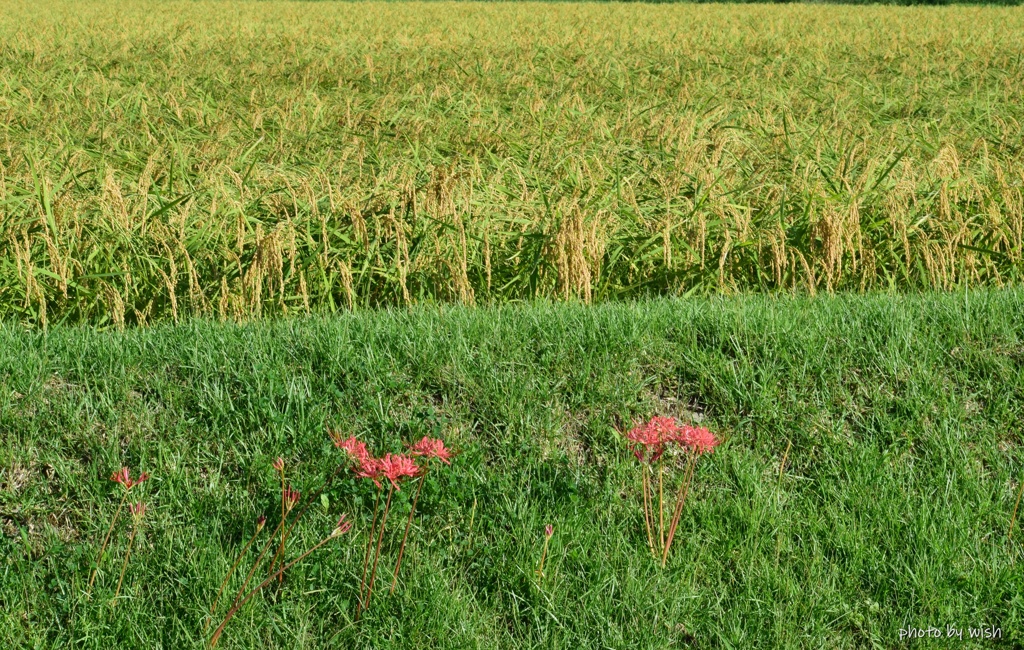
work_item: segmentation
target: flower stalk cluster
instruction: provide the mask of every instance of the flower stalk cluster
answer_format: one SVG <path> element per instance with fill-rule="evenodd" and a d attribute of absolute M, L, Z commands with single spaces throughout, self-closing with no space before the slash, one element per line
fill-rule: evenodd
<path fill-rule="evenodd" d="M 345 453 L 355 476 L 372 482 L 377 490 L 370 533 L 367 540 L 356 616 L 369 607 L 372 597 L 378 565 L 380 560 L 385 530 L 395 491 L 400 491 L 400 485 L 408 479 L 419 478 L 397 557 L 390 592 L 396 587 L 406 544 L 420 495 L 432 458 L 449 465 L 452 454 L 444 445 L 442 440 L 425 437 L 409 447 L 408 454 L 397 454 L 387 453 L 378 459 L 371 455 L 365 443 L 352 436 L 345 439 L 335 437 L 335 445 Z M 385 478 L 389 483 L 383 513 L 380 510 Z"/>
<path fill-rule="evenodd" d="M 344 469 L 351 469 L 356 478 L 371 480 L 377 491 L 371 530 L 368 537 L 356 616 L 369 605 L 383 545 L 384 532 L 394 495 L 404 481 L 417 476 L 420 480 L 398 555 L 394 576 L 396 582 L 408 533 L 412 523 L 416 502 L 431 459 L 437 459 L 446 464 L 450 462 L 451 454 L 440 440 L 426 438 L 411 446 L 408 454 L 386 454 L 379 458 L 372 457 L 365 443 L 353 437 L 344 438 L 331 432 L 335 445 L 345 453 L 346 461 L 338 466 L 323 486 L 296 511 L 302 495 L 287 483 L 285 459 L 279 457 L 271 465 L 281 484 L 281 519 L 267 538 L 239 588 L 235 593 L 226 612 L 210 638 L 210 648 L 216 646 L 231 618 L 257 593 L 275 580 L 281 582 L 286 571 L 334 538 L 349 532 L 353 524 L 344 514 L 329 535 L 291 560 L 287 556 L 287 544 L 293 528 L 312 503 L 327 489 Z M 211 606 L 205 629 L 212 623 L 228 583 L 266 526 L 266 516 L 260 516 L 256 521 L 255 529 L 226 574 Z M 248 588 L 256 572 L 268 555 L 268 576 L 254 588 Z M 388 489 L 387 498 L 382 498 L 386 480 Z M 379 507 L 382 499 L 385 503 L 382 514 Z M 277 551 L 271 555 L 270 551 L 274 546 Z"/>
<path fill-rule="evenodd" d="M 641 465 L 643 502 L 642 506 L 648 545 L 653 557 L 661 562 L 662 568 L 666 565 L 682 511 L 690 491 L 697 461 L 703 454 L 712 452 L 721 442 L 706 428 L 681 425 L 672 418 L 655 416 L 645 423 L 637 425 L 626 434 L 631 450 Z M 666 467 L 663 461 L 665 452 L 671 449 L 680 450 L 685 456 L 682 477 L 676 491 L 675 504 L 670 516 L 669 525 L 665 527 L 665 507 L 664 488 Z M 657 503 L 655 512 L 655 476 L 657 481 Z"/>
<path fill-rule="evenodd" d="M 347 514 L 342 514 L 339 520 L 331 533 L 287 564 L 283 563 L 277 571 L 272 573 L 262 583 L 243 595 L 239 592 L 224 618 L 216 629 L 210 641 L 211 649 L 216 646 L 227 624 L 236 613 L 255 595 L 275 579 L 280 579 L 287 570 L 307 557 L 333 539 L 347 533 L 351 528 L 351 522 L 347 520 Z M 271 536 L 271 543 L 275 537 Z M 245 590 L 245 584 L 241 590 Z"/>
<path fill-rule="evenodd" d="M 90 576 L 87 593 L 91 593 L 94 582 L 100 567 L 111 536 L 122 512 L 129 495 L 133 489 L 149 479 L 149 475 L 143 471 L 137 478 L 132 478 L 128 467 L 123 467 L 111 475 L 109 479 L 122 487 L 122 495 L 117 508 L 102 542 L 95 564 Z M 145 504 L 139 503 L 128 506 L 135 519 L 136 524 L 133 528 L 130 538 L 128 552 L 125 558 L 124 567 L 126 568 L 128 559 L 137 529 L 145 510 Z M 124 573 L 123 567 L 118 585 L 119 592 Z"/>
<path fill-rule="evenodd" d="M 276 526 L 267 538 L 241 585 L 234 595 L 226 613 L 210 640 L 210 648 L 216 646 L 228 622 L 253 596 L 276 579 L 280 584 L 286 571 L 334 538 L 348 532 L 352 525 L 346 514 L 342 515 L 337 524 L 329 535 L 290 561 L 286 558 L 286 546 L 290 533 L 308 507 L 308 502 L 289 522 L 289 518 L 303 496 L 286 481 L 285 464 L 284 458 L 279 457 L 270 465 L 280 478 L 281 488 L 281 517 Z M 262 515 L 256 519 L 254 531 L 222 580 L 217 594 L 211 606 L 205 629 L 209 628 L 229 580 L 253 546 L 261 532 L 265 529 L 267 518 Z M 252 578 L 275 543 L 277 549 L 269 561 L 267 578 L 253 589 L 247 591 Z M 333 475 L 321 491 L 334 479 Z"/>
<path fill-rule="evenodd" d="M 140 501 L 129 505 L 129 510 L 132 516 L 133 522 L 132 531 L 129 538 L 122 567 L 114 597 L 114 603 L 119 594 L 123 581 L 133 547 L 135 538 L 144 518 L 147 509 L 146 504 Z"/>

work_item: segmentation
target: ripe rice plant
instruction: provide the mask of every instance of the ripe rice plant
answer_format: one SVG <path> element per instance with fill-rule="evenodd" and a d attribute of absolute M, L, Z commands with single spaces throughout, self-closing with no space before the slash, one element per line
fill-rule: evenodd
<path fill-rule="evenodd" d="M 541 297 L 590 301 L 682 292 L 905 290 L 1017 282 L 1024 248 L 1024 165 L 1021 161 L 1024 72 L 1014 34 L 1024 28 L 1024 14 L 1012 8 L 534 4 L 437 4 L 188 2 L 88 3 L 4 0 L 0 23 L 0 318 L 39 324 L 73 322 L 120 326 L 195 315 L 233 319 L 428 301 L 480 303 Z"/>

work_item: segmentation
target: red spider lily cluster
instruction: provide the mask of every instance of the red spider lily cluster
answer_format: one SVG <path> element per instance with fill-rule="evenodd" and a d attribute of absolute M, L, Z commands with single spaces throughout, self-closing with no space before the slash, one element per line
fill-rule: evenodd
<path fill-rule="evenodd" d="M 112 534 L 127 501 L 130 491 L 149 479 L 149 475 L 145 472 L 140 473 L 137 478 L 132 478 L 130 469 L 125 466 L 110 475 L 109 480 L 120 485 L 123 489 L 121 499 L 102 542 L 93 570 L 90 576 L 87 593 L 91 594 L 91 591 L 101 565 Z M 128 541 L 121 573 L 115 593 L 114 598 L 118 597 L 131 552 L 136 533 L 145 515 L 147 508 L 145 502 L 127 504 L 134 523 Z"/>
<path fill-rule="evenodd" d="M 376 458 L 371 455 L 365 443 L 352 436 L 345 438 L 334 436 L 335 445 L 345 452 L 355 477 L 372 481 L 377 490 L 371 527 L 366 546 L 357 615 L 370 604 L 387 521 L 394 493 L 400 490 L 402 481 L 414 478 L 420 479 L 415 493 L 396 561 L 391 588 L 391 592 L 395 589 L 408 536 L 414 516 L 417 503 L 431 460 L 435 459 L 449 465 L 453 453 L 446 448 L 442 440 L 425 437 L 409 446 L 409 454 L 386 453 L 383 457 Z M 383 514 L 378 520 L 380 502 L 383 489 L 383 479 L 387 479 L 389 486 Z M 372 566 L 369 559 L 372 553 L 373 557 Z"/>
<path fill-rule="evenodd" d="M 367 543 L 357 614 L 369 604 L 383 543 L 384 531 L 394 494 L 400 490 L 402 483 L 410 479 L 420 478 L 396 562 L 392 590 L 397 582 L 402 556 L 418 498 L 432 458 L 449 465 L 452 455 L 441 440 L 425 438 L 410 446 L 407 454 L 386 453 L 380 457 L 374 457 L 364 442 L 351 435 L 346 438 L 331 432 L 335 446 L 344 453 L 344 461 L 324 485 L 293 515 L 294 510 L 301 500 L 301 494 L 286 482 L 286 461 L 279 457 L 271 463 L 272 469 L 279 475 L 281 487 L 281 520 L 270 535 L 235 595 L 226 614 L 210 639 L 211 648 L 216 645 L 227 623 L 248 600 L 273 580 L 281 581 L 286 570 L 306 557 L 329 540 L 349 532 L 354 525 L 347 515 L 342 515 L 329 535 L 291 561 L 287 561 L 286 548 L 290 532 L 317 496 L 327 489 L 342 470 L 348 468 L 357 479 L 367 479 L 373 483 L 377 492 L 372 524 Z M 209 627 L 228 581 L 266 524 L 266 517 L 262 515 L 256 521 L 255 530 L 225 577 L 210 609 Z M 268 577 L 260 585 L 246 592 L 253 575 L 276 540 L 279 548 L 270 561 Z M 385 507 L 381 516 L 380 502 L 386 480 L 388 488 Z M 367 580 L 371 550 L 375 557 Z"/>
<path fill-rule="evenodd" d="M 680 425 L 672 417 L 654 416 L 647 422 L 636 426 L 625 435 L 636 458 L 642 462 L 653 463 L 659 461 L 667 446 L 674 445 L 700 453 L 710 452 L 721 443 L 707 428 Z"/>
<path fill-rule="evenodd" d="M 703 454 L 712 452 L 722 442 L 707 429 L 678 423 L 674 418 L 655 416 L 648 421 L 635 426 L 625 435 L 634 456 L 641 462 L 643 498 L 643 512 L 649 547 L 653 555 L 665 566 L 685 502 L 692 482 L 697 460 Z M 666 534 L 664 514 L 665 510 L 664 485 L 665 465 L 662 457 L 669 448 L 680 451 L 687 456 L 682 478 L 678 488 L 675 505 Z M 654 511 L 653 482 L 650 477 L 657 466 L 658 494 L 657 512 Z"/>

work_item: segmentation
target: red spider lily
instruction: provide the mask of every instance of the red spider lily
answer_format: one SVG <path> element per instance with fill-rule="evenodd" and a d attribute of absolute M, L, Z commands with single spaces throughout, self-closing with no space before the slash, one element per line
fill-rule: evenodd
<path fill-rule="evenodd" d="M 424 436 L 421 440 L 410 447 L 410 451 L 413 456 L 421 456 L 427 458 L 436 458 L 446 464 L 450 464 L 451 451 L 445 448 L 443 440 L 439 439 L 434 439 Z"/>
<path fill-rule="evenodd" d="M 395 566 L 391 588 L 392 594 L 396 586 L 406 543 L 416 509 L 419 496 L 426 478 L 430 458 L 436 458 L 449 466 L 452 455 L 451 451 L 445 448 L 444 443 L 441 439 L 434 439 L 424 436 L 421 440 L 410 447 L 411 455 L 426 458 L 423 468 L 418 471 L 420 479 L 412 503 Z M 416 474 L 407 474 L 411 477 Z"/>
<path fill-rule="evenodd" d="M 278 457 L 272 464 L 273 469 L 279 472 L 283 471 L 285 462 L 282 457 Z"/>
<path fill-rule="evenodd" d="M 553 525 L 548 523 L 545 527 L 545 536 L 550 538 L 553 534 Z"/>
<path fill-rule="evenodd" d="M 332 537 L 347 533 L 352 527 L 352 522 L 347 519 L 347 513 L 341 515 L 336 526 L 331 534 Z"/>
<path fill-rule="evenodd" d="M 662 567 L 666 565 L 671 546 L 673 542 L 683 507 L 689 494 L 697 460 L 699 456 L 705 453 L 710 453 L 722 442 L 706 428 L 684 425 L 676 435 L 676 441 L 692 450 L 683 481 L 680 485 L 676 501 L 675 511 L 672 517 L 667 539 L 664 545 L 662 555 Z"/>
<path fill-rule="evenodd" d="M 143 518 L 146 512 L 147 508 L 146 504 L 142 502 L 137 503 L 129 505 L 129 510 L 132 515 L 135 519 L 139 519 Z"/>
<path fill-rule="evenodd" d="M 664 443 L 672 440 L 680 428 L 674 418 L 661 416 L 653 416 L 647 424 L 660 438 Z"/>
<path fill-rule="evenodd" d="M 383 476 L 383 469 L 382 460 L 367 456 L 368 457 L 360 461 L 359 465 L 354 468 L 354 472 L 357 478 L 360 478 L 372 480 L 377 487 L 381 488 L 381 482 L 380 480 Z"/>
<path fill-rule="evenodd" d="M 374 504 L 373 517 L 364 555 L 364 562 L 358 600 L 356 610 L 356 619 L 358 619 L 360 612 L 364 605 L 364 594 L 367 578 L 370 558 L 378 532 L 377 527 L 382 488 L 381 481 L 383 471 L 381 460 L 368 457 L 354 470 L 357 477 L 372 480 L 378 490 Z"/>
<path fill-rule="evenodd" d="M 399 489 L 398 483 L 404 478 L 417 476 L 420 470 L 413 459 L 411 457 L 399 454 L 393 454 L 387 453 L 384 458 L 380 460 L 381 472 L 383 476 L 390 480 L 395 489 Z"/>
<path fill-rule="evenodd" d="M 420 469 L 412 458 L 404 455 L 387 453 L 383 458 L 377 461 L 381 474 L 391 482 L 376 542 L 376 549 L 364 600 L 361 605 L 362 610 L 367 608 L 371 601 L 378 562 L 380 555 L 384 532 L 394 492 L 399 490 L 399 482 L 404 478 L 413 477 L 420 474 Z"/>
<path fill-rule="evenodd" d="M 118 471 L 111 474 L 110 480 L 121 485 L 124 489 L 120 502 L 104 538 L 96 561 L 96 565 L 91 574 L 88 589 L 88 593 L 90 594 L 99 567 L 102 562 L 105 550 L 116 523 L 126 502 L 130 490 L 149 478 L 148 473 L 142 472 L 137 479 L 132 479 L 129 468 L 123 467 Z M 134 516 L 136 506 L 129 504 L 129 509 Z M 140 504 L 141 508 L 144 513 L 144 506 Z"/>
<path fill-rule="evenodd" d="M 713 452 L 714 448 L 718 446 L 721 442 L 717 437 L 706 428 L 686 427 L 687 431 L 687 444 L 698 454 Z"/>
<path fill-rule="evenodd" d="M 667 439 L 675 433 L 675 421 L 667 418 L 656 417 L 645 423 L 639 424 L 634 427 L 626 434 L 631 450 L 638 461 L 651 465 L 658 461 L 664 453 Z M 652 502 L 647 468 L 642 470 L 643 508 L 645 527 L 651 552 L 655 555 L 652 519 Z M 659 519 L 661 519 L 661 504 L 659 500 Z"/>
<path fill-rule="evenodd" d="M 266 521 L 266 517 L 262 515 L 257 519 L 256 523 L 257 525 L 257 531 L 261 530 L 264 528 Z"/>
<path fill-rule="evenodd" d="M 657 485 L 653 485 L 649 475 L 653 468 L 642 468 L 643 512 L 649 547 L 655 557 L 660 556 L 664 568 L 675 534 L 683 506 L 688 496 L 697 460 L 700 455 L 711 452 L 722 442 L 706 428 L 678 424 L 674 418 L 654 415 L 649 421 L 637 425 L 626 434 L 630 449 L 640 462 L 652 465 L 659 461 L 668 444 L 677 444 L 688 452 L 686 465 L 678 490 L 674 512 L 670 518 L 667 537 L 665 531 L 663 484 L 665 465 L 658 464 Z M 653 497 L 657 491 L 657 504 Z"/>
<path fill-rule="evenodd" d="M 290 486 L 285 490 L 283 495 L 287 510 L 290 511 L 299 501 L 301 493 L 293 489 Z"/>
<path fill-rule="evenodd" d="M 340 436 L 335 438 L 335 446 L 346 452 L 350 459 L 358 465 L 362 465 L 366 461 L 371 458 L 365 443 L 359 440 L 353 435 L 346 439 L 341 439 Z"/>
<path fill-rule="evenodd" d="M 122 467 L 119 471 L 115 472 L 110 476 L 110 480 L 121 485 L 127 490 L 129 490 L 147 480 L 149 477 L 148 473 L 142 472 L 137 479 L 132 479 L 130 475 L 130 471 L 128 467 Z"/>
<path fill-rule="evenodd" d="M 651 463 L 656 462 L 664 452 L 666 440 L 661 426 L 652 422 L 637 425 L 626 434 L 627 439 L 631 442 L 631 449 L 639 461 Z"/>

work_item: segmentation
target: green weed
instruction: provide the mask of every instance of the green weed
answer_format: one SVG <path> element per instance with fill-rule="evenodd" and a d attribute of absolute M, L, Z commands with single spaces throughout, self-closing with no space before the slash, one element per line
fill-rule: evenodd
<path fill-rule="evenodd" d="M 0 646 L 202 648 L 210 602 L 253 531 L 255 517 L 278 510 L 279 477 L 267 469 L 279 454 L 289 460 L 289 478 L 302 494 L 314 494 L 337 470 L 339 454 L 323 425 L 386 451 L 429 435 L 461 451 L 457 463 L 425 478 L 397 589 L 377 589 L 373 605 L 354 621 L 364 550 L 360 543 L 327 544 L 249 601 L 232 620 L 218 647 L 565 648 L 846 648 L 898 646 L 900 629 L 944 625 L 1001 627 L 1004 644 L 1020 645 L 1024 619 L 1020 534 L 1008 538 L 1023 462 L 1019 423 L 1024 417 L 1024 294 L 1014 289 L 953 294 L 712 298 L 624 303 L 419 308 L 240 324 L 193 321 L 103 334 L 91 328 L 0 326 Z M 702 424 L 724 441 L 699 461 L 666 567 L 648 553 L 635 461 L 617 427 L 655 413 Z M 107 476 L 123 464 L 148 469 L 146 522 L 115 608 L 105 604 L 112 577 L 85 598 L 91 568 L 120 490 Z M 365 481 L 334 481 L 289 534 L 291 549 L 310 549 L 348 511 L 356 534 L 369 532 L 375 489 Z M 391 519 L 405 524 L 416 490 L 402 488 L 393 498 Z M 383 542 L 389 562 L 402 540 L 397 524 Z M 553 526 L 540 581 L 537 576 L 544 525 Z"/>

